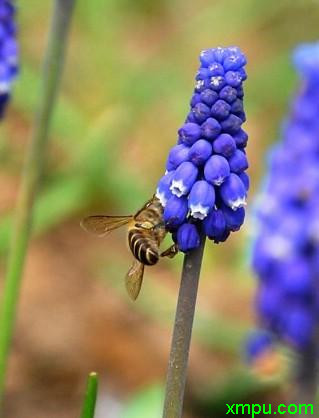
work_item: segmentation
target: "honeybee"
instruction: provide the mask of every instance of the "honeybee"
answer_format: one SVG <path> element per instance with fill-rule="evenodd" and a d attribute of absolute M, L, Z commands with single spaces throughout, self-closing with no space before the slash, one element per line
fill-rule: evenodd
<path fill-rule="evenodd" d="M 127 291 L 132 300 L 136 300 L 140 292 L 142 284 L 144 272 L 144 267 L 154 265 L 158 262 L 160 257 L 167 257 L 172 258 L 177 254 L 178 249 L 175 243 L 165 251 L 161 253 L 159 248 L 167 233 L 163 219 L 163 208 L 158 198 L 154 195 L 135 215 L 121 216 L 117 216 L 99 215 L 86 217 L 80 222 L 83 229 L 96 235 L 101 237 L 105 236 L 110 232 L 125 225 L 128 227 L 128 245 L 134 257 L 134 260 L 126 276 L 125 282 Z"/>

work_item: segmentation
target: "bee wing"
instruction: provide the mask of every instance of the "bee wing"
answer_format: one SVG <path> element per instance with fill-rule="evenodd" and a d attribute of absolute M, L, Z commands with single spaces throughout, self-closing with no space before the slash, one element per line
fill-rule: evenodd
<path fill-rule="evenodd" d="M 111 231 L 120 227 L 130 222 L 133 218 L 133 216 L 114 216 L 98 215 L 96 216 L 90 216 L 83 219 L 80 224 L 82 228 L 88 232 L 92 233 L 99 236 L 104 236 Z"/>
<path fill-rule="evenodd" d="M 127 291 L 132 300 L 136 300 L 140 292 L 142 284 L 144 271 L 144 264 L 140 263 L 138 260 L 134 260 L 126 276 L 125 283 Z"/>

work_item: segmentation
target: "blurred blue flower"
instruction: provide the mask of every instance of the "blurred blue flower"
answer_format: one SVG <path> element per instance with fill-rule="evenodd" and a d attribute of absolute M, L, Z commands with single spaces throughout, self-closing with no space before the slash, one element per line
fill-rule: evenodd
<path fill-rule="evenodd" d="M 13 0 L 2 0 L 0 3 L 0 117 L 3 117 L 5 109 L 10 97 L 12 85 L 12 83 L 16 77 L 18 72 L 18 56 L 19 52 L 16 37 L 15 12 L 16 12 L 14 2 Z"/>
<path fill-rule="evenodd" d="M 256 220 L 257 232 L 253 246 L 252 263 L 259 280 L 259 285 L 256 301 L 256 307 L 262 327 L 274 333 L 278 339 L 298 350 L 306 349 L 314 340 L 316 328 L 318 324 L 318 307 L 319 295 L 318 276 L 319 224 L 319 122 L 319 43 L 298 46 L 294 53 L 293 60 L 301 78 L 301 86 L 290 106 L 290 113 L 283 123 L 281 142 L 272 149 L 268 159 L 268 175 L 264 182 L 261 194 L 256 203 Z M 240 150 L 236 150 L 228 162 L 233 172 L 248 165 Z M 238 147 L 241 142 L 245 143 L 245 135 L 239 132 L 234 136 Z M 247 181 L 241 172 L 240 177 L 247 189 Z"/>
<path fill-rule="evenodd" d="M 243 208 L 249 186 L 249 179 L 245 171 L 249 165 L 244 151 L 248 137 L 242 127 L 246 118 L 243 108 L 243 92 L 242 83 L 247 77 L 244 69 L 246 58 L 238 47 L 218 48 L 203 50 L 200 55 L 200 67 L 196 75 L 195 87 L 190 102 L 190 110 L 184 123 L 178 131 L 178 143 L 170 150 L 166 165 L 167 172 L 159 182 L 156 194 L 164 207 L 164 220 L 169 230 L 173 233 L 181 251 L 187 251 L 193 246 L 199 245 L 199 240 L 195 239 L 203 222 L 203 228 L 207 236 L 216 243 L 225 241 L 231 232 L 239 229 L 244 220 L 245 212 Z"/>

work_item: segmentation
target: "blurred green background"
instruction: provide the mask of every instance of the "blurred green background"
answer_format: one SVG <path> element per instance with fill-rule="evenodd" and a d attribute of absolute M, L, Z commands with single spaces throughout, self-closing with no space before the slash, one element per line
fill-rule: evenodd
<path fill-rule="evenodd" d="M 250 136 L 248 148 L 252 186 L 250 196 L 251 203 L 264 169 L 265 152 L 279 134 L 279 125 L 296 84 L 296 77 L 290 63 L 291 50 L 297 43 L 318 39 L 319 3 L 315 0 L 230 0 L 226 1 L 136 0 L 78 0 L 75 13 L 61 93 L 55 114 L 44 182 L 36 207 L 35 232 L 28 256 L 8 374 L 6 412 L 7 418 L 54 417 L 78 417 L 87 373 L 94 369 L 100 374 L 101 380 L 96 418 L 159 418 L 175 307 L 182 256 L 146 270 L 144 285 L 138 301 L 132 304 L 124 291 L 124 277 L 132 259 L 125 244 L 125 231 L 116 231 L 103 241 L 83 233 L 79 226 L 81 217 L 92 213 L 132 214 L 152 195 L 163 170 L 168 150 L 176 141 L 176 131 L 187 115 L 200 50 L 216 46 L 239 45 L 248 57 L 245 103 L 247 115 L 246 129 Z M 206 247 L 195 321 L 185 405 L 185 418 L 223 417 L 227 410 L 226 403 L 273 400 L 279 399 L 280 378 L 258 379 L 243 362 L 242 347 L 247 330 L 254 325 L 253 303 L 254 283 L 248 264 L 249 238 L 252 223 L 248 214 L 245 227 L 223 245 L 217 246 L 209 242 Z M 1 278 L 4 272 L 11 221 L 24 155 L 38 95 L 39 76 L 52 2 L 29 1 L 19 3 L 19 18 L 21 50 L 21 72 L 7 116 L 0 129 L 0 230 Z"/>

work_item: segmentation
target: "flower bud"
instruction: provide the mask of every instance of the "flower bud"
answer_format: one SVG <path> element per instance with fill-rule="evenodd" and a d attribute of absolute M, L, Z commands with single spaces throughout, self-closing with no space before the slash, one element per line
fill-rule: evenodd
<path fill-rule="evenodd" d="M 195 106 L 198 103 L 202 100 L 201 95 L 202 94 L 196 93 L 194 94 L 193 95 L 190 102 L 191 107 Z"/>
<path fill-rule="evenodd" d="M 174 175 L 174 171 L 169 171 L 171 172 L 166 173 L 160 180 L 157 187 L 156 193 L 156 197 L 159 199 L 162 206 L 165 207 L 166 204 L 168 199 L 169 199 L 173 196 L 170 187 L 173 175 Z"/>
<path fill-rule="evenodd" d="M 210 77 L 211 76 L 223 76 L 224 74 L 224 69 L 222 65 L 219 63 L 215 62 L 211 64 L 210 64 L 208 68 Z"/>
<path fill-rule="evenodd" d="M 239 53 L 235 53 L 226 57 L 224 61 L 223 66 L 226 71 L 233 70 L 233 71 L 240 70 L 242 66 L 246 64 L 246 60 L 243 54 Z"/>
<path fill-rule="evenodd" d="M 201 126 L 201 134 L 205 139 L 212 140 L 216 138 L 221 131 L 221 126 L 219 122 L 216 119 L 212 118 L 208 118 Z"/>
<path fill-rule="evenodd" d="M 224 155 L 225 157 L 229 157 L 234 153 L 236 149 L 236 145 L 235 141 L 231 135 L 227 134 L 220 134 L 216 139 L 213 144 L 213 149 L 216 153 Z"/>
<path fill-rule="evenodd" d="M 210 115 L 210 108 L 203 103 L 201 102 L 199 103 L 198 103 L 192 108 L 192 112 L 195 118 L 198 123 L 203 123 Z"/>
<path fill-rule="evenodd" d="M 163 218 L 166 225 L 169 229 L 175 228 L 182 224 L 185 220 L 188 212 L 188 208 L 187 199 L 183 197 L 172 196 L 166 203 L 166 205 L 164 209 Z"/>
<path fill-rule="evenodd" d="M 182 142 L 186 145 L 191 145 L 200 138 L 201 130 L 198 124 L 189 122 L 190 123 L 185 123 L 178 131 L 179 136 Z"/>
<path fill-rule="evenodd" d="M 178 228 L 177 233 L 177 239 L 178 249 L 183 252 L 187 252 L 198 247 L 200 243 L 200 239 L 196 226 L 193 224 L 188 223 L 184 223 Z"/>
<path fill-rule="evenodd" d="M 247 144 L 248 136 L 246 132 L 242 129 L 240 129 L 233 137 L 236 143 L 237 147 L 241 148 L 245 148 Z"/>
<path fill-rule="evenodd" d="M 235 71 L 228 71 L 227 73 L 226 71 L 225 77 L 226 83 L 232 87 L 239 87 L 243 80 L 239 72 Z"/>
<path fill-rule="evenodd" d="M 209 106 L 211 106 L 215 103 L 218 98 L 218 94 L 214 91 L 210 89 L 204 89 L 200 94 L 200 98 L 202 102 Z M 195 104 L 191 106 L 193 106 L 197 103 L 193 103 Z"/>
<path fill-rule="evenodd" d="M 228 206 L 233 210 L 235 210 L 246 205 L 246 191 L 245 187 L 243 183 L 237 175 L 233 173 L 231 173 L 222 184 L 220 187 L 220 195 L 222 199 L 226 206 Z"/>
<path fill-rule="evenodd" d="M 218 209 L 213 209 L 204 220 L 203 223 L 204 230 L 206 235 L 216 243 L 224 241 L 225 234 L 227 233 L 226 226 L 226 221 L 222 210 Z"/>
<path fill-rule="evenodd" d="M 223 131 L 226 133 L 232 134 L 236 134 L 240 129 L 243 122 L 238 116 L 231 114 L 230 115 L 226 120 L 221 121 L 221 126 Z"/>
<path fill-rule="evenodd" d="M 217 62 L 222 63 L 227 55 L 227 49 L 229 48 L 218 47 L 214 49 L 214 57 Z"/>
<path fill-rule="evenodd" d="M 215 61 L 214 49 L 207 49 L 205 50 L 203 50 L 200 54 L 200 61 L 203 66 L 203 67 L 207 67 Z"/>
<path fill-rule="evenodd" d="M 192 187 L 196 179 L 198 174 L 198 170 L 195 165 L 190 162 L 182 162 L 178 167 L 174 173 L 172 180 L 170 189 L 174 195 L 180 197 L 188 193 Z"/>
<path fill-rule="evenodd" d="M 236 99 L 231 105 L 231 112 L 236 115 L 239 115 L 243 113 L 243 101 L 240 99 Z"/>
<path fill-rule="evenodd" d="M 233 153 L 233 154 L 228 160 L 231 171 L 235 173 L 240 173 L 247 169 L 248 167 L 248 161 L 246 156 L 244 152 L 238 149 Z"/>
<path fill-rule="evenodd" d="M 212 152 L 212 145 L 207 141 L 203 139 L 199 139 L 201 140 L 196 141 L 189 150 L 188 156 L 189 160 L 189 161 L 198 166 L 203 165 L 210 156 L 211 156 Z"/>
<path fill-rule="evenodd" d="M 185 123 L 192 123 L 198 125 L 195 117 L 193 113 L 191 112 L 189 112 L 186 118 Z M 184 142 L 180 136 L 179 139 L 179 143 L 183 143 Z"/>
<path fill-rule="evenodd" d="M 217 100 L 213 105 L 211 108 L 211 114 L 213 117 L 214 118 L 218 120 L 222 120 L 226 119 L 229 115 L 231 107 L 228 103 L 223 100 Z"/>
<path fill-rule="evenodd" d="M 246 189 L 246 191 L 248 191 L 250 186 L 250 180 L 248 175 L 246 174 L 248 173 L 243 172 L 238 175 L 239 177 L 242 181 Z"/>
<path fill-rule="evenodd" d="M 222 76 L 212 76 L 209 80 L 209 85 L 211 89 L 215 91 L 219 91 L 225 86 L 226 82 L 224 77 Z"/>
<path fill-rule="evenodd" d="M 210 71 L 206 68 L 201 67 L 198 71 L 195 78 L 197 80 L 203 80 L 207 79 L 210 75 Z"/>
<path fill-rule="evenodd" d="M 242 207 L 235 210 L 233 210 L 227 206 L 223 206 L 222 209 L 225 219 L 227 228 L 231 231 L 238 231 L 242 225 L 244 221 L 245 215 L 245 209 Z"/>
<path fill-rule="evenodd" d="M 237 90 L 234 88 L 230 86 L 226 85 L 219 93 L 219 97 L 223 100 L 230 104 L 234 102 L 237 98 Z"/>
<path fill-rule="evenodd" d="M 169 171 L 176 169 L 181 163 L 188 160 L 188 157 L 190 148 L 184 145 L 185 144 L 181 144 L 173 147 L 169 153 L 168 159 L 166 165 L 166 169 Z"/>
<path fill-rule="evenodd" d="M 190 208 L 190 213 L 193 218 L 203 220 L 212 209 L 215 203 L 215 192 L 214 187 L 204 180 L 200 180 L 195 182 L 189 194 L 188 204 L 189 210 Z"/>
<path fill-rule="evenodd" d="M 204 176 L 206 180 L 214 185 L 218 186 L 222 184 L 226 178 L 230 175 L 230 168 L 228 162 L 224 157 L 217 155 L 212 155 L 206 163 L 204 169 Z"/>
<path fill-rule="evenodd" d="M 239 70 L 238 68 L 238 74 L 239 72 L 242 81 L 245 81 L 247 78 L 247 74 L 245 69 L 244 68 L 240 68 Z"/>

